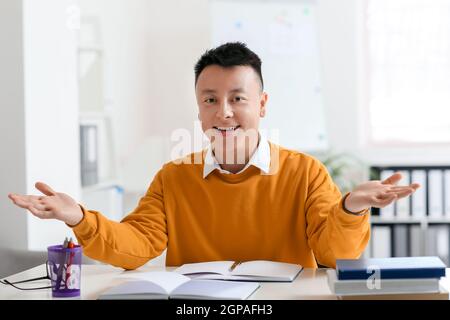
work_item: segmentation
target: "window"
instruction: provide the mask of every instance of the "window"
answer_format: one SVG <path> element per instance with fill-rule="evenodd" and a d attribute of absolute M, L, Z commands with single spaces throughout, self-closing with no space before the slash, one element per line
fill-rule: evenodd
<path fill-rule="evenodd" d="M 370 134 L 372 142 L 379 143 L 450 143 L 450 0 L 367 0 L 366 15 L 367 40 L 368 101 L 370 124 Z"/>

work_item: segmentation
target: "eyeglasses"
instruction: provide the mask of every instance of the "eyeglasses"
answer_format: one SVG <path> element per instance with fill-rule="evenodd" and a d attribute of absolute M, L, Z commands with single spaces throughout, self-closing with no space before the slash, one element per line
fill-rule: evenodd
<path fill-rule="evenodd" d="M 10 281 L 6 279 L 0 280 L 0 284 L 1 283 L 5 285 L 9 285 L 17 289 L 22 290 L 34 290 L 47 289 L 52 288 L 52 286 L 30 287 L 20 287 L 16 285 L 35 281 L 44 280 L 51 280 L 51 278 L 49 274 L 49 263 L 47 260 L 46 265 L 46 276 L 39 277 L 20 281 L 10 282 Z"/>

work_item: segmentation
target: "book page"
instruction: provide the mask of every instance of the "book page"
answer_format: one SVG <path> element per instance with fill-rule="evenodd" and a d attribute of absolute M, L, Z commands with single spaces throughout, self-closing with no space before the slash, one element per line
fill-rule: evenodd
<path fill-rule="evenodd" d="M 243 300 L 248 298 L 252 293 L 258 289 L 260 285 L 256 283 L 225 281 L 203 280 L 192 280 L 175 289 L 169 298 L 176 299 L 187 299 L 191 298 L 198 299 L 224 299 Z"/>
<path fill-rule="evenodd" d="M 295 264 L 285 263 L 270 261 L 258 260 L 240 263 L 231 273 L 233 275 L 251 276 L 270 277 L 293 277 L 303 268 L 299 265 Z"/>
<path fill-rule="evenodd" d="M 122 283 L 120 285 L 116 285 L 104 291 L 99 295 L 98 299 L 138 299 L 142 297 L 151 298 L 167 298 L 168 294 L 165 289 L 158 285 L 154 283 L 148 281 L 142 280 L 133 280 Z"/>
<path fill-rule="evenodd" d="M 136 280 L 143 280 L 151 282 L 159 286 L 165 290 L 168 295 L 171 292 L 177 287 L 191 280 L 190 278 L 178 273 L 172 272 L 167 272 L 142 272 L 132 273 L 121 276 L 121 278 L 124 278 Z"/>
<path fill-rule="evenodd" d="M 185 264 L 178 268 L 173 271 L 177 273 L 186 275 L 202 273 L 202 274 L 207 273 L 213 273 L 225 275 L 229 274 L 229 269 L 234 262 L 232 261 L 213 261 L 211 262 L 207 262 L 195 263 Z"/>

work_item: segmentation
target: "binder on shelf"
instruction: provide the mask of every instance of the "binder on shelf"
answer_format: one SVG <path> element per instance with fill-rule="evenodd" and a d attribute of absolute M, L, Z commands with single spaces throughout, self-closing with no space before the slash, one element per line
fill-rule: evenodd
<path fill-rule="evenodd" d="M 124 215 L 124 191 L 122 187 L 118 185 L 105 183 L 103 182 L 99 184 L 94 186 L 86 187 L 82 189 L 82 201 L 85 206 L 89 208 L 94 208 L 98 211 L 103 212 L 106 217 L 111 220 L 118 222 L 123 219 Z"/>
<path fill-rule="evenodd" d="M 410 201 L 409 197 L 405 197 L 405 198 L 400 199 L 395 202 L 396 210 L 395 214 L 397 218 L 406 219 L 410 218 Z M 409 185 L 410 183 L 410 176 L 409 171 L 400 171 L 402 175 L 402 179 L 398 182 L 398 185 Z"/>
<path fill-rule="evenodd" d="M 81 182 L 82 186 L 89 186 L 98 183 L 98 154 L 97 131 L 97 127 L 91 124 L 87 125 L 82 124 L 80 127 L 80 156 Z"/>
<path fill-rule="evenodd" d="M 411 174 L 411 181 L 414 183 L 419 183 L 421 187 L 414 192 L 411 196 L 412 200 L 412 216 L 418 219 L 426 217 L 426 192 L 427 188 L 426 181 L 426 170 L 413 170 Z"/>
<path fill-rule="evenodd" d="M 442 170 L 430 170 L 428 176 L 428 187 L 429 207 L 428 205 L 429 211 L 429 216 L 433 218 L 443 218 L 443 178 L 442 174 L 443 174 Z"/>
<path fill-rule="evenodd" d="M 384 219 L 389 219 L 394 218 L 394 205 L 390 205 L 383 208 L 380 208 L 380 217 Z M 382 181 L 386 179 L 393 174 L 394 174 L 394 171 L 390 170 L 384 170 L 380 172 L 380 180 Z"/>
<path fill-rule="evenodd" d="M 427 166 L 421 165 L 415 166 L 397 166 L 371 167 L 378 174 L 379 180 L 384 180 L 395 172 L 401 172 L 404 178 L 397 184 L 406 185 L 413 183 L 417 183 L 421 185 L 411 196 L 401 199 L 390 206 L 379 210 L 373 210 L 374 214 L 379 212 L 380 217 L 374 218 L 371 222 L 373 228 L 370 246 L 371 257 L 405 256 L 434 255 L 449 263 L 450 255 L 449 231 L 450 223 L 450 165 Z M 409 217 L 404 213 L 409 212 Z"/>
<path fill-rule="evenodd" d="M 372 229 L 371 246 L 371 257 L 376 258 L 386 258 L 391 257 L 392 253 L 391 252 L 391 235 L 390 228 L 385 226 L 378 226 Z"/>
<path fill-rule="evenodd" d="M 437 256 L 438 256 L 444 261 L 448 262 L 449 256 L 448 258 L 449 250 L 449 231 L 447 226 L 439 226 L 436 230 L 436 246 Z"/>
<path fill-rule="evenodd" d="M 444 187 L 445 191 L 444 199 L 445 205 L 445 217 L 448 219 L 450 219 L 450 170 L 445 170 L 444 175 L 444 179 L 445 183 Z"/>
<path fill-rule="evenodd" d="M 423 234 L 421 225 L 418 225 L 414 226 L 410 226 L 410 255 L 413 256 L 419 256 L 424 254 L 424 247 L 423 249 L 425 239 L 424 234 Z"/>

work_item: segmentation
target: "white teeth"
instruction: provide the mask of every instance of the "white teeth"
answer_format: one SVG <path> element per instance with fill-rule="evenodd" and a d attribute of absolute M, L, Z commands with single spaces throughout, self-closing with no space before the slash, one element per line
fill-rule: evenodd
<path fill-rule="evenodd" d="M 231 131 L 236 129 L 238 127 L 215 127 L 219 130 L 226 131 Z"/>

